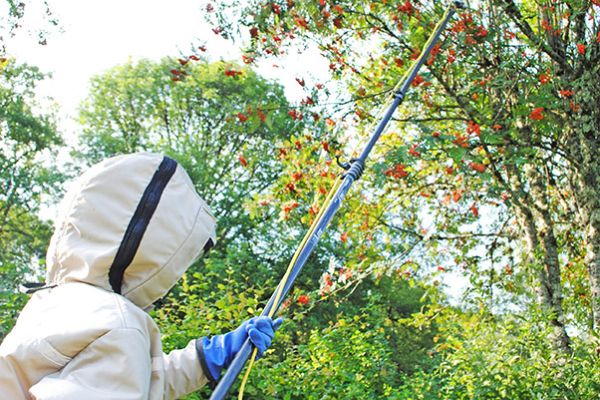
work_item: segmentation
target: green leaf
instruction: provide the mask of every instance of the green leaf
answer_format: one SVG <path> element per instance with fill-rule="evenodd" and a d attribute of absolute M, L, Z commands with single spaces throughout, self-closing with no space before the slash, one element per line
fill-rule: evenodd
<path fill-rule="evenodd" d="M 453 147 L 448 150 L 448 153 L 455 163 L 459 164 L 467 153 L 467 149 L 460 147 Z"/>

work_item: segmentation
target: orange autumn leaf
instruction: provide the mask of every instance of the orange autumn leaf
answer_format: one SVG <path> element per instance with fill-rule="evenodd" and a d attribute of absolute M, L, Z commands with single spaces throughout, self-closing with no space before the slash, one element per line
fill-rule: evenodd
<path fill-rule="evenodd" d="M 345 232 L 340 236 L 340 240 L 344 243 L 346 243 L 347 242 L 348 234 L 349 233 Z"/>
<path fill-rule="evenodd" d="M 479 215 L 478 210 L 474 202 L 470 207 L 470 210 L 475 217 L 477 218 Z"/>
<path fill-rule="evenodd" d="M 544 119 L 544 115 L 541 113 L 545 110 L 544 109 L 543 107 L 537 107 L 531 112 L 529 117 L 533 120 L 542 120 Z"/>

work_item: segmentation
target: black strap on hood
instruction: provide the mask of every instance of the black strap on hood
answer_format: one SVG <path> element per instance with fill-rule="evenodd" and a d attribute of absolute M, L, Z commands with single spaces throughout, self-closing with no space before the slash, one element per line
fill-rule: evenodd
<path fill-rule="evenodd" d="M 126 269 L 131 263 L 141 242 L 142 238 L 153 215 L 157 207 L 163 192 L 166 186 L 176 170 L 177 166 L 177 161 L 165 156 L 153 176 L 145 190 L 130 221 L 115 257 L 109 271 L 109 281 L 114 292 L 121 294 L 123 277 Z"/>

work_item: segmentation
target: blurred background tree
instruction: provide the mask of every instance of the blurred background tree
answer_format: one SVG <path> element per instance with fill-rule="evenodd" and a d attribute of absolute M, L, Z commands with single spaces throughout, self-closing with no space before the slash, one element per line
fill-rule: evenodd
<path fill-rule="evenodd" d="M 28 297 L 18 292 L 19 285 L 29 279 L 37 279 L 43 272 L 43 262 L 45 251 L 51 232 L 50 224 L 40 218 L 39 211 L 50 198 L 57 195 L 57 185 L 61 179 L 61 175 L 48 165 L 54 153 L 62 143 L 62 139 L 56 130 L 53 113 L 49 110 L 39 111 L 35 93 L 36 85 L 45 77 L 36 68 L 25 65 L 18 65 L 10 60 L 6 60 L 0 72 L 0 266 L 0 338 L 4 337 L 13 325 L 15 318 Z"/>

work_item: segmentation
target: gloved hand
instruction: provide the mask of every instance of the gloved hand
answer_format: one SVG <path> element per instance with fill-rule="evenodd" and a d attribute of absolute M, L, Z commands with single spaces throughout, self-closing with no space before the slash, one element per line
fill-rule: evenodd
<path fill-rule="evenodd" d="M 216 381 L 219 377 L 222 369 L 227 368 L 248 337 L 258 350 L 258 357 L 262 356 L 264 352 L 270 345 L 276 331 L 282 323 L 284 319 L 280 318 L 274 321 L 270 317 L 263 316 L 259 317 L 254 317 L 242 323 L 236 330 L 222 335 L 218 335 L 210 338 L 205 337 L 201 338 L 196 341 L 196 348 L 200 362 L 205 373 L 211 379 Z"/>

